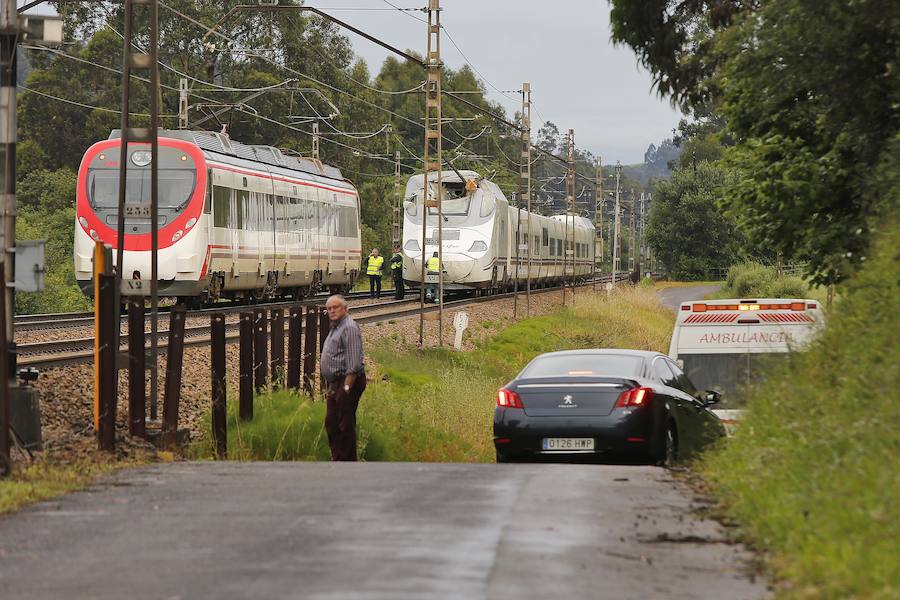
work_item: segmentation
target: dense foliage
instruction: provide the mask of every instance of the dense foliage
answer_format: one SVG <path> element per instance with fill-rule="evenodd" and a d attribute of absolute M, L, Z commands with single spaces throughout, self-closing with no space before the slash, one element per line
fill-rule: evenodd
<path fill-rule="evenodd" d="M 728 267 L 743 256 L 746 239 L 737 229 L 732 221 L 725 217 L 717 206 L 718 194 L 721 186 L 735 182 L 735 173 L 703 161 L 697 168 L 680 168 L 675 171 L 670 180 L 661 180 L 656 183 L 647 226 L 647 241 L 674 278 L 688 280 L 709 279 L 714 270 Z"/>
<path fill-rule="evenodd" d="M 900 405 L 892 392 L 900 383 L 897 360 L 900 350 L 896 327 L 900 319 L 900 227 L 896 221 L 880 227 L 870 259 L 856 277 L 842 287 L 842 295 L 830 312 L 827 327 L 808 352 L 795 354 L 783 369 L 773 374 L 749 397 L 747 413 L 730 442 L 707 458 L 702 468 L 726 503 L 726 509 L 758 547 L 768 552 L 773 570 L 782 577 L 779 598 L 896 598 L 900 592 L 900 560 L 895 543 L 900 537 L 900 511 L 898 478 L 900 450 L 896 428 L 900 418 Z"/>

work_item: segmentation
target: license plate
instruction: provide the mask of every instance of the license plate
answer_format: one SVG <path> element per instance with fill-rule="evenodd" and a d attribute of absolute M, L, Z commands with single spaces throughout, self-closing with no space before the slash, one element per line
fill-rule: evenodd
<path fill-rule="evenodd" d="M 567 450 L 594 450 L 596 441 L 592 438 L 543 438 L 542 449 L 551 451 L 556 450 L 562 451 Z"/>

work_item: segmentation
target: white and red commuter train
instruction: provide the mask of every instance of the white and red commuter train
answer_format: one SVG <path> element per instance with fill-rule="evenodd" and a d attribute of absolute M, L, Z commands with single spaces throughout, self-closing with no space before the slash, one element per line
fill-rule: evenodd
<path fill-rule="evenodd" d="M 334 291 L 348 291 L 358 276 L 361 260 L 358 192 L 337 168 L 309 159 L 289 156 L 270 146 L 242 144 L 215 132 L 160 130 L 158 167 L 159 211 L 158 262 L 159 294 L 197 302 L 209 302 L 221 298 L 301 297 L 324 288 Z M 84 155 L 78 174 L 74 247 L 75 276 L 84 293 L 93 294 L 92 255 L 97 239 L 117 248 L 120 134 L 114 130 L 108 140 L 95 143 Z M 128 216 L 125 220 L 123 276 L 149 279 L 151 270 L 150 218 Z M 150 160 L 149 143 L 129 143 L 126 206 L 150 203 Z"/>

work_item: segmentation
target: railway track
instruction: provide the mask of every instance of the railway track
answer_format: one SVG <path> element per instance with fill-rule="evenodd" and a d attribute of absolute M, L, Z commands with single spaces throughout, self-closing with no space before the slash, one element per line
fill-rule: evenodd
<path fill-rule="evenodd" d="M 46 368 L 93 362 L 94 337 L 21 344 L 17 347 L 19 367 Z M 411 317 L 419 314 L 421 310 L 417 296 L 406 300 L 398 300 L 352 307 L 354 320 L 362 325 Z M 515 293 L 509 292 L 483 296 L 444 301 L 444 310 L 451 310 L 469 305 L 514 297 Z M 209 344 L 209 325 L 185 327 L 185 347 Z M 188 316 L 195 317 L 204 313 L 252 311 L 254 306 L 229 307 L 230 311 L 211 309 L 189 311 Z M 233 343 L 239 339 L 239 322 L 226 323 L 226 342 Z M 160 330 L 157 349 L 164 351 L 168 344 L 167 336 L 168 330 Z M 531 294 L 542 294 L 562 291 L 562 286 L 532 290 Z M 269 308 L 284 308 L 302 303 L 288 302 L 255 306 Z M 120 351 L 127 351 L 127 334 L 120 336 Z M 425 313 L 437 312 L 440 308 L 436 305 L 426 305 Z M 604 283 L 610 280 L 609 274 L 597 278 L 597 283 Z M 577 287 L 593 286 L 592 280 Z M 624 274 L 616 279 L 620 281 L 627 279 L 628 275 Z M 520 297 L 524 295 L 524 291 L 518 291 Z M 320 303 L 325 298 L 317 298 Z"/>
<path fill-rule="evenodd" d="M 72 313 L 56 313 L 25 315 L 16 315 L 14 322 L 14 328 L 16 332 L 84 327 L 92 326 L 94 321 L 94 312 L 74 312 Z M 232 314 L 256 308 L 281 308 L 299 305 L 308 305 L 324 302 L 329 294 L 321 294 L 313 297 L 297 301 L 285 301 L 255 304 L 223 304 L 219 306 L 188 311 L 187 316 L 194 317 L 217 312 Z M 369 292 L 355 292 L 345 296 L 348 300 L 363 299 L 369 296 Z M 160 314 L 167 314 L 171 306 L 160 307 Z M 123 323 L 127 321 L 127 313 L 123 311 L 122 319 Z"/>

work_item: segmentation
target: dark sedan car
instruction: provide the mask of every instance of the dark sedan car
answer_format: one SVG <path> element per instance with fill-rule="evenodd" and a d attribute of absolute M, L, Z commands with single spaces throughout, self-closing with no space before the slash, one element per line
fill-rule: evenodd
<path fill-rule="evenodd" d="M 544 354 L 532 360 L 515 379 L 499 390 L 494 418 L 494 441 L 498 462 L 547 457 L 628 455 L 657 464 L 671 465 L 679 458 L 689 456 L 725 433 L 720 421 L 708 408 L 719 400 L 717 392 L 698 393 L 687 377 L 671 359 L 657 352 L 609 349 L 564 351 Z"/>

